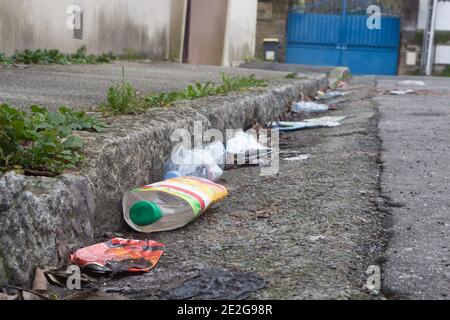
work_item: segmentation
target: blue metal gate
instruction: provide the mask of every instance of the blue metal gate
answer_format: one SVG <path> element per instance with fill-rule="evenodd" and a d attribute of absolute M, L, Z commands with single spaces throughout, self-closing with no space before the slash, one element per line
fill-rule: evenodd
<path fill-rule="evenodd" d="M 315 3 L 307 6 L 291 8 L 288 18 L 286 63 L 329 66 L 348 66 L 354 74 L 386 74 L 393 75 L 397 74 L 400 39 L 400 18 L 394 14 L 391 8 L 381 7 L 381 29 L 368 29 L 367 24 L 368 17 L 367 8 L 375 1 L 361 0 L 328 0 Z"/>

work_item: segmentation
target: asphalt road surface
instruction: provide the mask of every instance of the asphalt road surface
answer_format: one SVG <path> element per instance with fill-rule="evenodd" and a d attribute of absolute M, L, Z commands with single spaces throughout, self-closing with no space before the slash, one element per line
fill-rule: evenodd
<path fill-rule="evenodd" d="M 390 237 L 386 255 L 387 260 L 383 268 L 384 292 L 390 297 L 408 299 L 450 299 L 450 78 L 423 78 L 425 86 L 403 85 L 398 83 L 406 79 L 394 78 L 378 79 L 378 89 L 382 91 L 394 88 L 415 90 L 418 94 L 411 94 L 400 96 L 380 95 L 376 99 L 380 113 L 379 134 L 382 141 L 382 159 L 383 167 L 381 179 L 381 192 L 391 204 L 392 217 L 389 231 Z"/>

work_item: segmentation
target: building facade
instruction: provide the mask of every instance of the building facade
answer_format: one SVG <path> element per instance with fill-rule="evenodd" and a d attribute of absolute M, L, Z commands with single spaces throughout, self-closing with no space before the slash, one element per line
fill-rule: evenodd
<path fill-rule="evenodd" d="M 202 64 L 227 65 L 234 65 L 254 55 L 255 45 L 257 0 L 94 0 L 1 0 L 0 5 L 0 51 L 10 56 L 15 50 L 36 49 L 58 49 L 65 53 L 71 53 L 85 45 L 89 53 L 98 54 L 108 52 L 119 54 L 126 51 L 152 59 L 165 59 Z"/>

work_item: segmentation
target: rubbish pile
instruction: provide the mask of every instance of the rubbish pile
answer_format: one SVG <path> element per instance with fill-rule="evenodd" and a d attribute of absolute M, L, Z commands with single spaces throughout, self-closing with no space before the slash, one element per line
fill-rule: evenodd
<path fill-rule="evenodd" d="M 190 149 L 180 146 L 173 151 L 170 158 L 164 165 L 164 177 L 162 181 L 131 190 L 124 194 L 122 203 L 124 220 L 133 229 L 141 233 L 149 233 L 173 230 L 184 226 L 203 214 L 210 206 L 226 198 L 228 194 L 227 188 L 217 183 L 223 174 L 227 164 L 244 165 L 264 165 L 267 158 L 273 156 L 277 150 L 268 147 L 271 136 L 260 135 L 258 130 L 251 130 L 244 132 L 238 132 L 224 144 L 218 141 L 195 149 Z M 114 275 L 121 273 L 146 273 L 155 268 L 163 254 L 165 245 L 156 241 L 127 239 L 120 237 L 112 236 L 111 240 L 79 249 L 70 256 L 70 261 L 81 269 L 85 277 L 91 276 Z M 306 98 L 302 95 L 301 100 L 292 104 L 287 112 L 302 117 L 299 121 L 277 121 L 266 125 L 267 128 L 275 129 L 281 132 L 288 132 L 309 129 L 339 127 L 346 116 L 329 116 L 304 120 L 302 116 L 333 110 L 332 100 L 348 94 L 339 90 L 319 92 L 315 98 Z M 235 278 L 246 279 L 248 286 L 229 293 L 225 287 L 217 297 L 223 298 L 232 296 L 245 297 L 251 292 L 265 286 L 265 280 L 248 275 L 229 272 L 228 277 L 223 270 L 209 269 L 211 276 L 205 280 L 205 284 L 220 280 L 234 285 Z M 192 296 L 209 297 L 208 292 L 204 292 L 192 281 L 192 285 L 184 286 L 170 291 L 170 296 L 181 298 L 188 298 Z M 43 277 L 61 285 L 60 277 L 66 278 L 66 274 L 54 270 L 44 273 Z M 282 158 L 287 162 L 304 161 L 310 158 L 310 154 L 296 154 Z M 346 87 L 347 83 L 340 83 L 338 87 Z"/>

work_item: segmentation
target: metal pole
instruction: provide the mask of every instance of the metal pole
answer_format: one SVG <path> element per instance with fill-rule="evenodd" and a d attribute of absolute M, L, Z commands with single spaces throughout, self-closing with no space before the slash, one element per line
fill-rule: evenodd
<path fill-rule="evenodd" d="M 428 48 L 427 57 L 426 69 L 426 73 L 427 77 L 432 75 L 433 67 L 434 44 L 435 28 L 436 21 L 437 9 L 438 0 L 433 0 L 431 23 Z"/>

